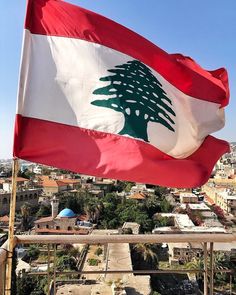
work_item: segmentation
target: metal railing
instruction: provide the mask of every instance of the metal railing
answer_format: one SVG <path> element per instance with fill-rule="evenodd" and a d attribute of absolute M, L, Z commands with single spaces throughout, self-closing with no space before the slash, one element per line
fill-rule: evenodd
<path fill-rule="evenodd" d="M 214 243 L 231 243 L 236 242 L 236 233 L 220 234 L 211 234 L 161 234 L 139 235 L 70 235 L 62 235 L 58 236 L 54 235 L 17 235 L 14 239 L 14 247 L 19 244 L 23 245 L 36 244 L 52 245 L 79 244 L 99 244 L 126 243 L 130 244 L 143 243 L 151 243 L 155 244 L 168 243 L 202 243 L 203 247 L 204 261 L 204 269 L 164 269 L 150 270 L 110 269 L 86 271 L 81 270 L 69 272 L 65 272 L 66 275 L 73 274 L 94 274 L 98 273 L 101 274 L 122 273 L 145 274 L 176 273 L 176 274 L 187 273 L 202 273 L 204 277 L 204 295 L 213 295 L 214 285 L 214 274 L 218 272 L 228 272 L 235 275 L 235 269 L 221 270 L 214 269 L 213 253 L 214 249 Z M 0 295 L 4 294 L 5 268 L 7 257 L 7 241 L 0 248 Z M 57 274 L 64 274 L 64 272 L 56 271 L 54 267 L 52 277 L 55 284 Z M 37 272 L 29 274 L 47 275 L 47 272 Z M 55 261 L 55 251 L 54 253 L 54 263 Z M 53 247 L 54 250 L 57 247 Z"/>

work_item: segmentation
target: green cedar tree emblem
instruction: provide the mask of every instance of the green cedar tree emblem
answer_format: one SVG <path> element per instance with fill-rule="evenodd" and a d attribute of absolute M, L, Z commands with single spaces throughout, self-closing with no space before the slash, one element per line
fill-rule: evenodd
<path fill-rule="evenodd" d="M 128 135 L 132 137 L 142 139 L 148 142 L 147 125 L 149 121 L 159 123 L 174 132 L 173 126 L 175 123 L 170 115 L 175 116 L 175 113 L 171 107 L 172 103 L 170 99 L 166 96 L 166 92 L 162 88 L 161 84 L 152 73 L 149 68 L 138 60 L 133 60 L 121 65 L 115 66 L 115 69 L 110 69 L 107 71 L 113 74 L 113 75 L 100 78 L 100 81 L 109 82 L 110 84 L 101 88 L 96 89 L 92 94 L 111 96 L 110 98 L 102 100 L 95 100 L 90 103 L 93 105 L 112 109 L 118 112 L 122 112 L 124 116 L 125 120 L 123 129 L 117 134 L 124 135 Z"/>

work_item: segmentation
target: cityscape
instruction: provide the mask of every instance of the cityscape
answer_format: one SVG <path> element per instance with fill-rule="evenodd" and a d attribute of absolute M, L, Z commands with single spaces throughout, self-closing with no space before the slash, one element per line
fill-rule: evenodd
<path fill-rule="evenodd" d="M 190 189 L 173 189 L 151 185 L 107 179 L 84 175 L 24 161 L 20 161 L 20 167 L 17 180 L 15 231 L 17 236 L 24 235 L 86 236 L 97 237 L 101 235 L 113 236 L 123 234 L 136 236 L 141 234 L 160 235 L 176 234 L 176 237 L 185 236 L 185 242 L 156 243 L 137 243 L 73 244 L 57 244 L 51 247 L 42 244 L 18 245 L 15 249 L 15 284 L 16 294 L 154 294 L 203 294 L 203 270 L 204 242 L 188 242 L 188 235 L 209 233 L 216 236 L 220 234 L 226 235 L 236 232 L 236 144 L 231 142 L 231 152 L 224 155 L 217 163 L 208 182 L 201 187 Z M 217 271 L 214 276 L 214 294 L 236 294 L 236 242 L 214 243 L 214 267 Z M 12 182 L 11 178 L 12 160 L 0 160 L 0 215 L 1 245 L 6 241 L 9 222 L 9 206 Z M 158 269 L 165 272 L 158 274 Z M 120 273 L 124 269 L 128 273 Z"/>

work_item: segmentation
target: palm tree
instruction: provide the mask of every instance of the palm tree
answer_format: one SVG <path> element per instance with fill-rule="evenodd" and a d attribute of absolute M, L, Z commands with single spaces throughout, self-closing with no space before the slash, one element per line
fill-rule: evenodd
<path fill-rule="evenodd" d="M 135 244 L 132 249 L 133 251 L 133 259 L 134 265 L 138 268 L 144 269 L 147 268 L 147 269 L 154 268 L 156 269 L 158 266 L 158 257 L 154 250 L 155 245 L 148 243 L 137 243 L 139 244 Z"/>
<path fill-rule="evenodd" d="M 199 257 L 201 258 L 193 258 L 190 262 L 186 263 L 185 268 L 191 270 L 199 270 L 203 271 L 204 269 L 204 262 L 203 257 Z M 196 275 L 196 279 L 198 280 L 202 280 L 203 278 L 203 273 L 199 272 L 197 272 Z"/>

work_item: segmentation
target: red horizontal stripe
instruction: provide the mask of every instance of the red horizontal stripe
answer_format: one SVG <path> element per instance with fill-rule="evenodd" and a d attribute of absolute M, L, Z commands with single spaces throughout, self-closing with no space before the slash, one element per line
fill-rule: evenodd
<path fill-rule="evenodd" d="M 224 106 L 228 104 L 229 93 L 227 73 L 225 69 L 219 69 L 213 72 L 204 70 L 191 59 L 178 54 L 174 55 L 169 54 L 159 48 L 141 36 L 109 19 L 74 5 L 62 1 L 54 0 L 28 0 L 28 7 L 25 26 L 31 33 L 36 34 L 77 38 L 96 43 L 115 49 L 141 61 L 152 68 L 159 73 L 168 81 L 177 88 L 186 94 L 200 99 L 218 103 Z"/>
<path fill-rule="evenodd" d="M 198 150 L 188 158 L 181 160 L 174 159 L 160 151 L 148 143 L 122 136 L 95 131 L 42 120 L 24 117 L 17 115 L 16 118 L 14 148 L 14 156 L 30 161 L 73 171 L 84 174 L 116 179 L 155 184 L 171 187 L 196 187 L 201 185 L 207 181 L 215 163 L 221 155 L 228 151 L 229 147 L 227 143 L 209 136 Z"/>

